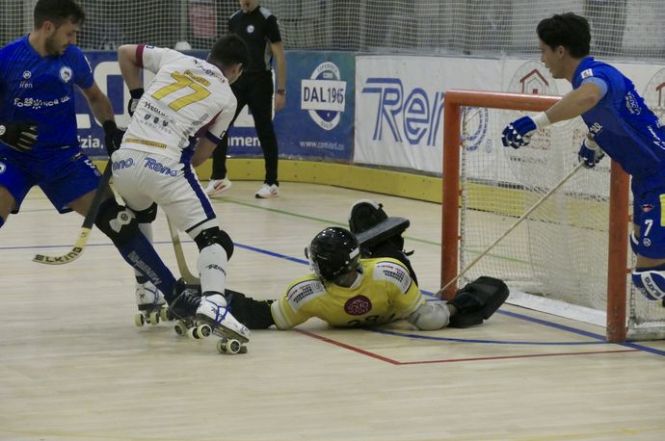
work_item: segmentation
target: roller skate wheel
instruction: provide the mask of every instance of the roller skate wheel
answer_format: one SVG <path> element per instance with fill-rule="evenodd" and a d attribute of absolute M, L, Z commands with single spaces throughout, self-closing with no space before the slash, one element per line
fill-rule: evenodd
<path fill-rule="evenodd" d="M 186 324 L 181 321 L 177 321 L 174 327 L 174 329 L 177 335 L 182 336 L 183 336 L 187 335 L 188 329 L 186 325 Z"/>
<path fill-rule="evenodd" d="M 206 324 L 202 324 L 197 327 L 197 334 L 200 336 L 197 338 L 204 338 L 209 337 L 212 333 L 212 329 L 210 325 Z"/>
<path fill-rule="evenodd" d="M 144 326 L 145 322 L 145 318 L 143 314 L 141 313 L 136 313 L 134 316 L 134 322 L 135 326 L 140 327 Z"/>
<path fill-rule="evenodd" d="M 241 344 L 241 342 L 235 339 L 220 339 L 217 344 L 217 348 L 218 352 L 222 353 L 228 353 L 232 354 L 245 353 L 247 352 L 245 347 Z M 245 349 L 243 353 L 243 348 Z"/>
<path fill-rule="evenodd" d="M 168 312 L 168 308 L 164 306 L 160 308 L 159 314 L 159 318 L 163 321 L 167 321 L 171 320 L 170 314 Z"/>
<path fill-rule="evenodd" d="M 227 353 L 226 352 L 226 348 L 225 341 L 223 340 L 218 340 L 217 345 L 216 343 L 217 351 L 221 354 Z"/>
<path fill-rule="evenodd" d="M 154 312 L 150 312 L 147 318 L 147 322 L 153 326 L 158 324 L 160 319 L 160 315 L 158 311 L 152 311 Z"/>

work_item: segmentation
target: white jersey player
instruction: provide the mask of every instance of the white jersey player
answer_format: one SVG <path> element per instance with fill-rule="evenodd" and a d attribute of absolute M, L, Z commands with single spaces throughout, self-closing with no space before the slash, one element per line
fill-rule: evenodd
<path fill-rule="evenodd" d="M 229 85 L 240 76 L 248 55 L 245 44 L 236 36 L 227 36 L 215 43 L 206 62 L 170 49 L 139 45 L 123 45 L 118 50 L 120 68 L 124 79 L 131 92 L 130 111 L 133 117 L 119 149 L 111 154 L 115 188 L 134 212 L 140 212 L 158 204 L 177 228 L 188 233 L 196 243 L 200 252 L 197 264 L 203 297 L 220 306 L 218 310 L 200 305 L 192 305 L 191 313 L 204 314 L 214 321 L 235 320 L 225 309 L 226 303 L 224 299 L 227 263 L 233 252 L 233 242 L 227 233 L 220 229 L 211 204 L 196 176 L 193 167 L 208 158 L 226 131 L 236 109 L 236 100 Z M 144 93 L 141 87 L 141 69 L 152 71 L 155 75 Z M 190 147 L 190 138 L 201 130 L 200 137 L 193 153 Z M 243 335 L 247 329 L 240 325 L 236 333 Z"/>

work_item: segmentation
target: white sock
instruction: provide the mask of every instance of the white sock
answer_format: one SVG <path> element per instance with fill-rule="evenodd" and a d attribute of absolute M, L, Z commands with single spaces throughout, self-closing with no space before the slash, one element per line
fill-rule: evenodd
<path fill-rule="evenodd" d="M 226 270 L 228 260 L 226 252 L 222 246 L 218 244 L 214 244 L 203 248 L 200 252 L 197 263 L 197 268 L 200 274 L 201 290 L 204 295 L 216 293 L 224 295 L 225 290 Z"/>

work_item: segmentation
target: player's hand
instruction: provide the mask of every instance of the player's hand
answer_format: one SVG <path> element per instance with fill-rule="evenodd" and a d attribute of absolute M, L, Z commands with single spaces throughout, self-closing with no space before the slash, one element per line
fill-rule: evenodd
<path fill-rule="evenodd" d="M 130 90 L 130 93 L 131 97 L 128 104 L 128 112 L 131 118 L 132 115 L 133 117 L 134 112 L 135 112 L 138 105 L 139 101 L 142 96 L 144 92 L 144 88 L 136 88 L 138 89 L 134 89 Z"/>
<path fill-rule="evenodd" d="M 117 127 L 116 123 L 111 120 L 103 122 L 103 126 L 105 134 L 105 146 L 109 157 L 117 150 L 119 149 L 125 132 Z"/>
<path fill-rule="evenodd" d="M 585 168 L 593 168 L 605 155 L 605 154 L 598 144 L 591 138 L 588 135 L 583 141 L 578 154 L 578 161 L 583 162 Z"/>
<path fill-rule="evenodd" d="M 277 93 L 274 100 L 275 111 L 279 111 L 283 109 L 285 107 L 286 103 L 286 98 L 285 94 L 281 94 Z"/>
<path fill-rule="evenodd" d="M 511 147 L 516 149 L 529 144 L 531 136 L 538 128 L 535 121 L 530 116 L 524 116 L 514 121 L 506 126 L 503 131 L 501 140 L 504 147 Z"/>
<path fill-rule="evenodd" d="M 23 122 L 0 123 L 0 140 L 7 144 L 10 147 L 21 152 L 31 151 L 38 137 L 37 126 L 34 122 L 25 121 Z"/>

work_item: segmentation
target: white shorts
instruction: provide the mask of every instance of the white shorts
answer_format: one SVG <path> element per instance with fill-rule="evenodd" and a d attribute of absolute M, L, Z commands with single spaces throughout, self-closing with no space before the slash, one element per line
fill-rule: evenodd
<path fill-rule="evenodd" d="M 155 202 L 162 208 L 173 225 L 188 233 L 193 239 L 204 229 L 219 226 L 213 208 L 194 171 L 190 164 L 186 165 L 179 161 L 165 156 L 124 148 L 113 153 L 112 160 L 113 186 L 122 197 L 129 208 L 135 211 L 141 211 L 147 209 Z"/>

